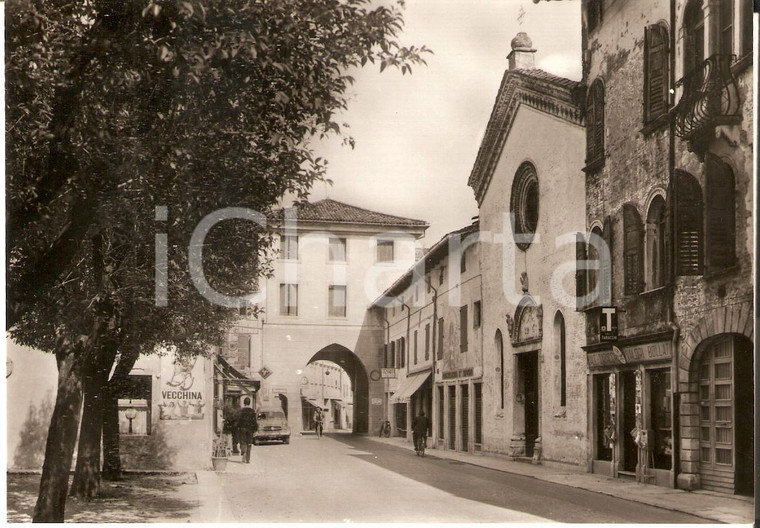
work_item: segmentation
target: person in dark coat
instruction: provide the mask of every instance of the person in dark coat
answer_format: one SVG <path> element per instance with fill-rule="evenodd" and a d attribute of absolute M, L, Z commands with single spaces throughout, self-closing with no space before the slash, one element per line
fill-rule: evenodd
<path fill-rule="evenodd" d="M 225 405 L 223 412 L 223 435 L 227 449 L 233 453 L 238 453 L 237 444 L 237 440 L 235 437 L 237 410 L 231 405 Z"/>
<path fill-rule="evenodd" d="M 240 444 L 240 448 L 244 463 L 250 463 L 250 452 L 253 441 L 253 435 L 257 429 L 256 413 L 250 406 L 252 400 L 247 396 L 244 400 L 244 407 L 238 412 L 236 424 L 236 436 Z"/>
<path fill-rule="evenodd" d="M 424 441 L 430 429 L 430 420 L 425 415 L 424 411 L 421 410 L 418 416 L 414 418 L 412 425 L 413 437 L 415 451 L 419 451 L 419 442 Z"/>

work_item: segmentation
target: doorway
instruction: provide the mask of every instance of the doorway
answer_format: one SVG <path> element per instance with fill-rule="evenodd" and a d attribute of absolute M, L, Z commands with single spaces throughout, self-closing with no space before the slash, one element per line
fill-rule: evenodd
<path fill-rule="evenodd" d="M 622 441 L 622 458 L 621 462 L 622 470 L 626 472 L 635 472 L 638 459 L 638 447 L 635 443 L 631 433 L 636 427 L 636 371 L 626 371 L 621 373 L 622 389 L 622 429 L 620 432 L 620 437 Z"/>
<path fill-rule="evenodd" d="M 535 441 L 539 434 L 539 397 L 538 366 L 538 352 L 523 353 L 518 355 L 519 388 L 524 398 L 524 420 L 525 442 L 525 453 L 527 457 L 532 457 L 534 451 Z"/>

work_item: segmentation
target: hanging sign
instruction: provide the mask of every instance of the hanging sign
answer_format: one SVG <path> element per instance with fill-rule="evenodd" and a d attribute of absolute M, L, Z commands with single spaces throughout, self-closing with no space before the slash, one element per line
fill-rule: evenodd
<path fill-rule="evenodd" d="M 618 320 L 617 309 L 614 307 L 602 307 L 600 311 L 600 341 L 604 342 L 607 341 L 616 341 L 618 338 Z"/>

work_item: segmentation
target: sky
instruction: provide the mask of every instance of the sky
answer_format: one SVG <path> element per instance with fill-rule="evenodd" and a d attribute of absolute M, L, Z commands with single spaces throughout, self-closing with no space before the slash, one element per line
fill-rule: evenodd
<path fill-rule="evenodd" d="M 416 67 L 411 76 L 392 69 L 379 74 L 377 66 L 357 72 L 348 109 L 341 118 L 350 125 L 349 132 L 357 142 L 354 150 L 335 139 L 318 144 L 317 151 L 329 161 L 328 177 L 335 182 L 332 187 L 320 182 L 314 189 L 309 200 L 314 201 L 327 197 L 361 207 L 430 222 L 423 244 L 429 248 L 445 234 L 469 224 L 478 211 L 472 190 L 467 184 L 507 63 L 511 40 L 521 30 L 529 34 L 536 49 L 536 66 L 551 73 L 575 80 L 581 79 L 581 2 L 577 0 L 542 2 L 534 4 L 532 0 L 407 0 L 404 12 L 405 28 L 399 40 L 406 45 L 427 45 L 435 54 L 425 56 L 429 66 Z M 525 14 L 518 20 L 521 8 Z"/>

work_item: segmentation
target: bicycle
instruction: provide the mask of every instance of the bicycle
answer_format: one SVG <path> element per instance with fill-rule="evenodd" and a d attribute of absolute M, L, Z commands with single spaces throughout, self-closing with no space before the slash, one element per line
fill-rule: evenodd
<path fill-rule="evenodd" d="M 389 421 L 385 421 L 381 426 L 379 433 L 379 437 L 386 437 L 386 438 L 390 437 L 391 430 L 391 426 Z"/>
<path fill-rule="evenodd" d="M 426 438 L 424 435 L 420 435 L 416 440 L 415 449 L 417 456 L 425 457 L 426 442 Z"/>

